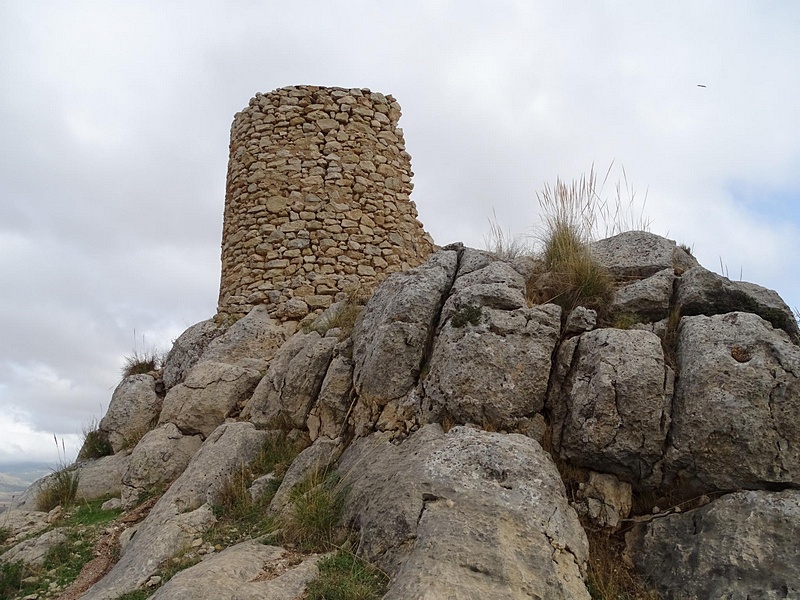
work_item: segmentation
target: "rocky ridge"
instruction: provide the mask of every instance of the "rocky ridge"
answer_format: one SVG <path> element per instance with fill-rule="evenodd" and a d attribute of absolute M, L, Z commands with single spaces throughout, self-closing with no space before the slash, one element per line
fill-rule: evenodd
<path fill-rule="evenodd" d="M 672 241 L 645 232 L 628 232 L 593 245 L 593 254 L 615 278 L 615 295 L 607 315 L 578 306 L 567 314 L 556 304 L 531 305 L 526 291 L 531 259 L 499 260 L 493 254 L 455 244 L 440 249 L 419 267 L 390 275 L 367 301 L 350 333 L 341 325 L 346 303 L 336 303 L 311 327 L 279 325 L 260 306 L 228 328 L 211 321 L 192 326 L 176 341 L 162 371 L 126 378 L 118 385 L 100 428 L 115 454 L 78 463 L 80 499 L 116 496 L 127 512 L 118 520 L 119 560 L 79 597 L 110 600 L 137 590 L 154 590 L 158 599 L 235 597 L 302 598 L 317 573 L 321 555 L 251 539 L 218 549 L 204 545 L 225 485 L 277 430 L 306 448 L 290 466 L 265 513 L 280 514 L 293 499 L 293 488 L 315 469 L 336 469 L 344 488 L 341 523 L 353 552 L 389 575 L 386 599 L 448 598 L 598 598 L 590 567 L 596 536 L 610 537 L 625 550 L 623 559 L 663 598 L 800 598 L 800 449 L 800 333 L 791 311 L 772 290 L 714 275 Z M 31 560 L 59 536 L 35 502 L 46 480 L 35 483 L 3 517 L 9 533 L 0 561 Z M 162 583 L 163 564 L 192 551 L 203 560 Z M 124 522 L 136 510 L 144 514 L 138 522 Z M 251 493 L 268 488 L 270 474 Z"/>

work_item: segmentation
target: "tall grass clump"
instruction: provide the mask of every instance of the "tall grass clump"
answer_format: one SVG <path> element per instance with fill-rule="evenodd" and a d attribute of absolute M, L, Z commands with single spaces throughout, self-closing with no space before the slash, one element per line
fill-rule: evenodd
<path fill-rule="evenodd" d="M 587 530 L 590 548 L 589 567 L 587 581 L 587 588 L 593 600 L 660 600 L 659 594 L 645 585 L 633 569 L 621 559 L 623 542 L 605 533 Z"/>
<path fill-rule="evenodd" d="M 292 545 L 304 552 L 318 552 L 331 550 L 339 539 L 337 526 L 341 518 L 345 496 L 344 489 L 338 476 L 335 472 L 323 469 L 313 471 L 291 491 L 288 510 L 281 518 L 281 536 L 284 544 Z"/>
<path fill-rule="evenodd" d="M 67 464 L 65 446 L 62 438 L 60 448 L 58 439 L 54 434 L 54 439 L 59 455 L 59 466 L 43 484 L 37 493 L 36 498 L 37 510 L 48 512 L 57 506 L 67 507 L 73 504 L 77 492 L 79 481 L 79 470 Z"/>
<path fill-rule="evenodd" d="M 589 174 L 568 184 L 559 178 L 553 188 L 547 183 L 542 192 L 537 195 L 542 217 L 542 228 L 540 234 L 542 272 L 534 273 L 529 289 L 534 299 L 539 302 L 553 302 L 563 307 L 566 312 L 579 305 L 603 311 L 610 304 L 613 288 L 613 282 L 609 272 L 592 257 L 590 246 L 597 223 L 598 205 L 595 174 L 592 168 Z"/>
<path fill-rule="evenodd" d="M 139 350 L 136 340 L 136 335 L 134 330 L 134 349 L 131 355 L 124 357 L 124 363 L 121 372 L 123 378 L 133 375 L 142 374 L 146 374 L 159 369 L 163 366 L 165 356 L 164 352 L 146 344 L 144 334 L 142 337 L 142 346 Z"/>

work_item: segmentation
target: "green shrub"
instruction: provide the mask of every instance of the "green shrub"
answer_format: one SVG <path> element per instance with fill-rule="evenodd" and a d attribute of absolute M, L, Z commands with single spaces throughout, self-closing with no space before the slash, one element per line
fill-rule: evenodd
<path fill-rule="evenodd" d="M 0 545 L 4 544 L 11 536 L 11 531 L 6 527 L 0 527 Z"/>
<path fill-rule="evenodd" d="M 333 555 L 324 559 L 318 564 L 319 574 L 318 578 L 310 582 L 307 587 L 308 600 L 379 600 L 386 592 L 388 578 L 384 573 L 347 552 L 339 551 Z"/>
<path fill-rule="evenodd" d="M 52 474 L 48 480 L 46 480 L 38 492 L 36 498 L 36 502 L 37 510 L 48 512 L 57 506 L 68 507 L 73 503 L 77 491 L 79 480 L 79 474 L 76 469 L 69 467 L 63 467 Z"/>
<path fill-rule="evenodd" d="M 94 419 L 83 429 L 83 443 L 78 456 L 79 459 L 95 459 L 114 454 L 113 450 L 109 441 L 106 433 L 99 430 L 97 421 Z"/>
<path fill-rule="evenodd" d="M 296 546 L 304 552 L 315 552 L 331 550 L 337 539 L 337 526 L 341 517 L 344 501 L 344 490 L 335 472 L 321 471 L 314 471 L 301 483 L 294 487 L 290 496 L 290 505 L 286 514 L 281 517 L 280 522 L 283 543 Z"/>
<path fill-rule="evenodd" d="M 481 323 L 482 311 L 481 307 L 478 307 L 467 305 L 458 310 L 451 318 L 452 327 L 459 328 L 463 327 L 469 324 L 477 326 Z"/>

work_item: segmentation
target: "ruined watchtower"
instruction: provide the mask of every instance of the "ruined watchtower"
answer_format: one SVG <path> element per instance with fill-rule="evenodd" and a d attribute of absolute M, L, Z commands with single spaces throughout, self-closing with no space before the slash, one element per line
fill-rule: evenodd
<path fill-rule="evenodd" d="M 358 285 L 372 286 L 391 272 L 404 270 L 423 262 L 434 246 L 417 218 L 416 208 L 409 196 L 412 189 L 410 161 L 398 123 L 401 108 L 393 97 L 362 89 L 294 86 L 255 96 L 244 110 L 236 114 L 232 125 L 222 241 L 222 270 L 218 312 L 224 315 L 241 315 L 257 304 L 266 304 L 271 315 L 281 320 L 295 320 L 328 307 L 339 295 Z"/>

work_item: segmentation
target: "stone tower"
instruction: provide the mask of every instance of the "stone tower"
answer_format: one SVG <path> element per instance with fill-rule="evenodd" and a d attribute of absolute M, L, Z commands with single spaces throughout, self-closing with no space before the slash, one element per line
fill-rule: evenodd
<path fill-rule="evenodd" d="M 221 315 L 242 316 L 254 306 L 265 303 L 271 316 L 281 320 L 298 320 L 310 313 L 319 312 L 357 286 L 373 286 L 391 272 L 404 270 L 423 262 L 434 246 L 418 219 L 416 209 L 409 196 L 412 189 L 410 161 L 398 123 L 401 108 L 393 97 L 363 89 L 294 86 L 255 96 L 244 110 L 236 114 L 232 125 L 222 241 L 222 270 L 218 310 Z"/>

